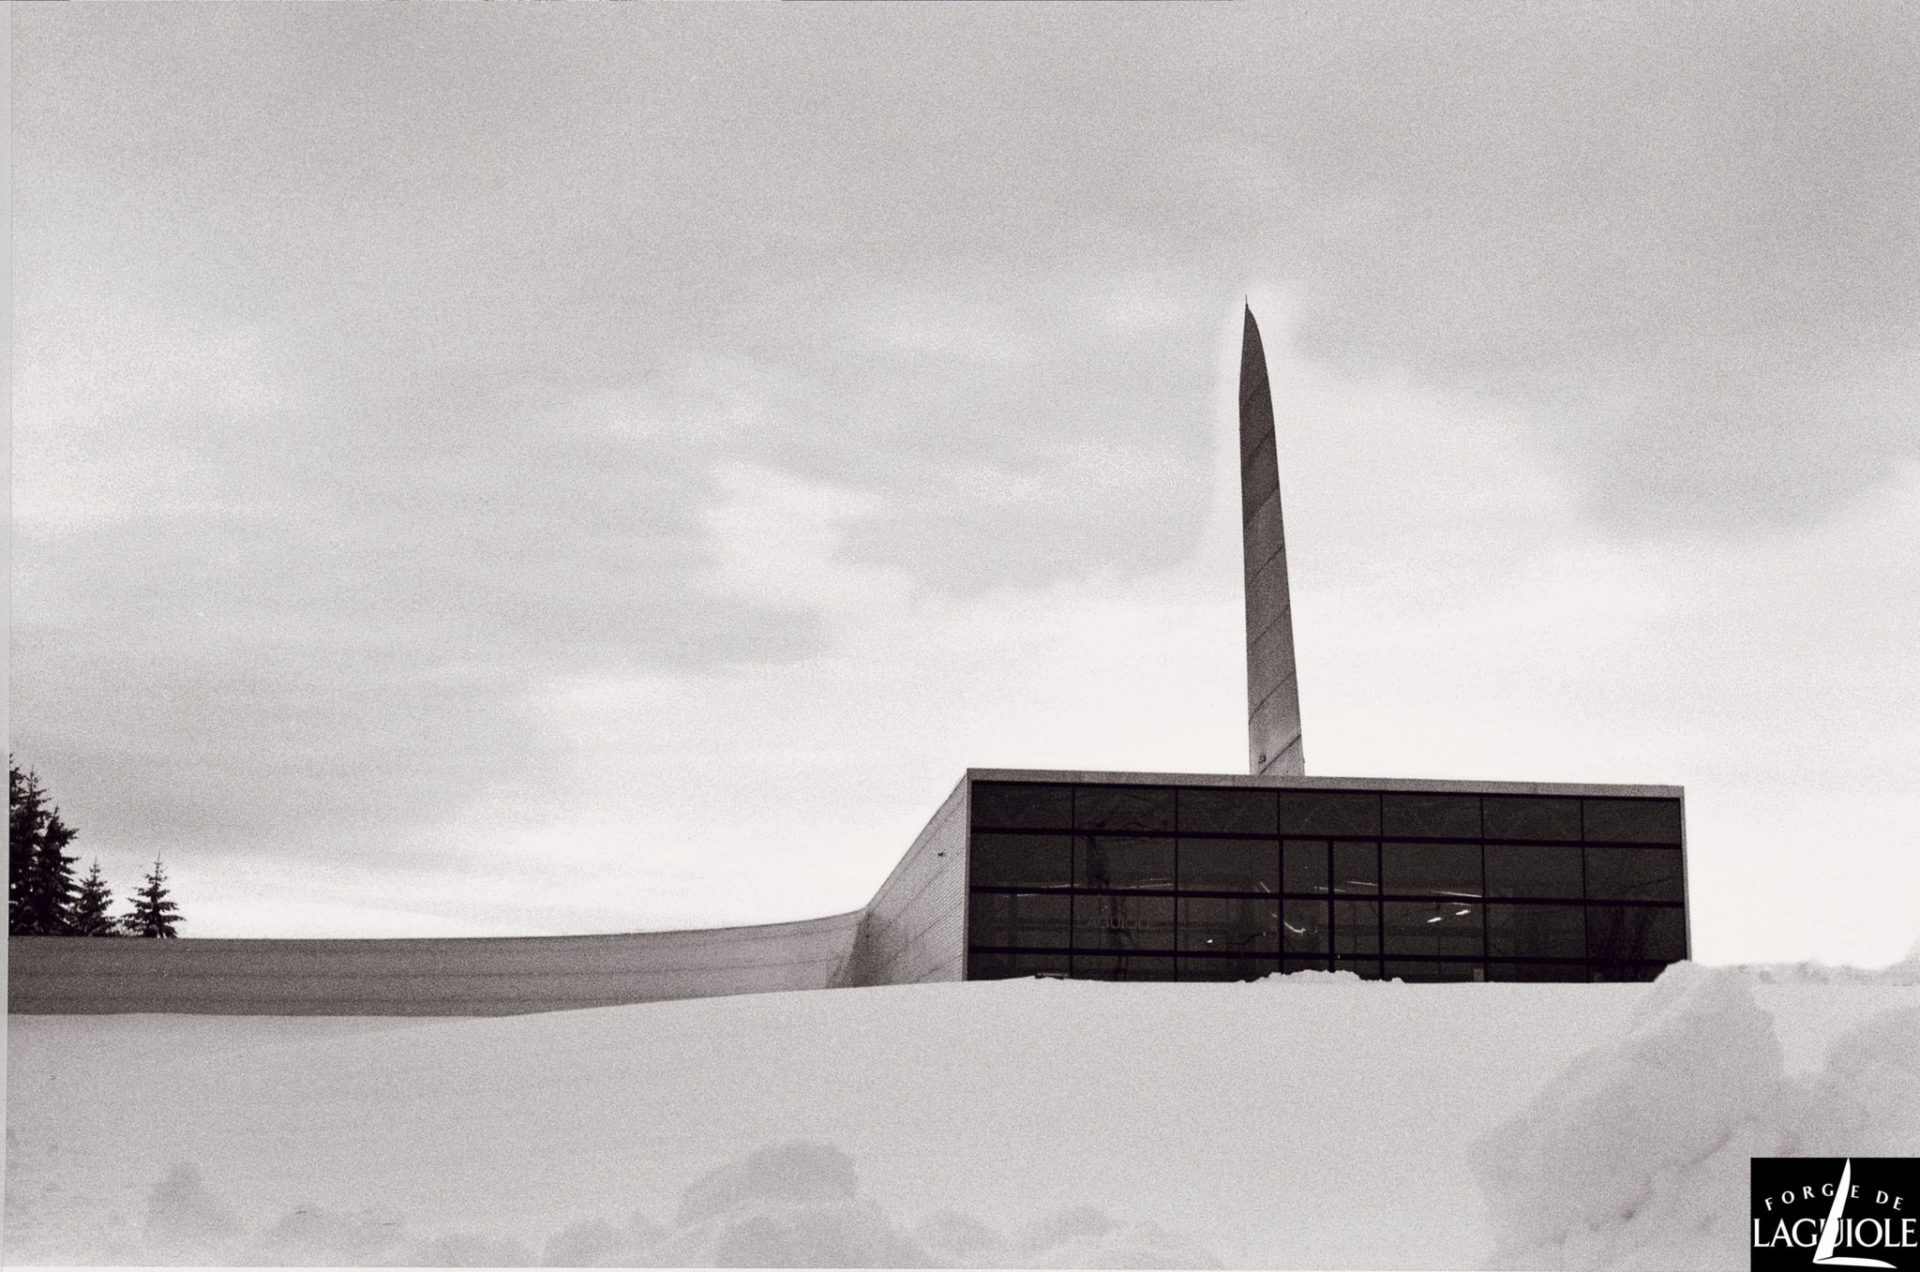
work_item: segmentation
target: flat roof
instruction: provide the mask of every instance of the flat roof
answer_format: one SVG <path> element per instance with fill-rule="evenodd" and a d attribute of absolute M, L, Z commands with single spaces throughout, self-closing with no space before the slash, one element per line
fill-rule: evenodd
<path fill-rule="evenodd" d="M 1613 797 L 1683 798 L 1684 788 L 1673 785 L 1490 781 L 1485 780 L 1254 775 L 1203 773 L 1150 773 L 1138 772 L 967 768 L 968 780 L 1124 784 L 1261 788 L 1300 790 L 1353 790 L 1512 795 L 1545 795 Z"/>

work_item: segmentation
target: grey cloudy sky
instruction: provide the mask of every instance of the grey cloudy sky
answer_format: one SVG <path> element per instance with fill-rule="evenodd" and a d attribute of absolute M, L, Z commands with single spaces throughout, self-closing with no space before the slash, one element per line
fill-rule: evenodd
<path fill-rule="evenodd" d="M 12 16 L 15 236 L 12 737 L 116 879 L 164 853 L 198 935 L 584 931 L 796 917 L 860 905 L 966 764 L 1235 770 L 1244 766 L 1237 570 L 1221 510 L 1237 305 L 1251 294 L 1275 364 L 1310 772 L 1686 783 L 1700 951 L 1708 957 L 1891 959 L 1920 932 L 1920 693 L 1920 90 L 1920 19 L 1897 4 L 1047 7 L 15 6 Z"/>

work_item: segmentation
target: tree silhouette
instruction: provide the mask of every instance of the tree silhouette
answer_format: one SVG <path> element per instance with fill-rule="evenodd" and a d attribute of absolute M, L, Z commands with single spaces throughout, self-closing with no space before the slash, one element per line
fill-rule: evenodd
<path fill-rule="evenodd" d="M 32 771 L 23 774 L 10 758 L 9 879 L 9 933 L 25 935 L 61 935 L 70 933 L 75 886 L 73 871 L 76 858 L 65 851 L 77 833 L 65 825 Z"/>
<path fill-rule="evenodd" d="M 80 881 L 72 909 L 70 927 L 72 934 L 80 936 L 115 936 L 121 934 L 120 923 L 110 914 L 113 898 L 96 859 L 92 862 L 88 874 Z"/>
<path fill-rule="evenodd" d="M 178 908 L 168 895 L 162 863 L 157 858 L 153 868 L 129 899 L 132 909 L 124 924 L 127 933 L 140 937 L 170 939 L 177 937 Z"/>

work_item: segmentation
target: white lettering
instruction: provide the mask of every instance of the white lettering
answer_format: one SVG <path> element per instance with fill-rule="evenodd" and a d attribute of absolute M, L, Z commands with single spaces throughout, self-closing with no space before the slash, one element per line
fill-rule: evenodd
<path fill-rule="evenodd" d="M 1792 1227 L 1792 1244 L 1799 1247 L 1811 1246 L 1816 1244 L 1817 1238 L 1800 1239 L 1800 1231 L 1802 1225 L 1813 1225 L 1817 1233 L 1821 1225 L 1819 1220 L 1808 1217 L 1795 1221 Z"/>
<path fill-rule="evenodd" d="M 1875 1203 L 1881 1205 L 1886 1205 L 1889 1200 L 1889 1194 L 1883 1190 L 1877 1190 L 1875 1196 Z"/>

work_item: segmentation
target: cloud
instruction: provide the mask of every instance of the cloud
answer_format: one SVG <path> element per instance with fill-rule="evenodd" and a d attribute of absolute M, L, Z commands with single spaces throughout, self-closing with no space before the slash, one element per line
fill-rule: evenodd
<path fill-rule="evenodd" d="M 735 799 L 691 768 L 762 756 L 756 778 L 792 815 L 742 818 L 764 840 L 804 811 L 858 843 L 845 873 L 788 900 L 851 901 L 966 761 L 1238 765 L 1235 575 L 1217 540 L 1221 316 L 1251 279 L 1283 281 L 1298 369 L 1279 399 L 1313 765 L 1509 773 L 1514 763 L 1683 776 L 1722 718 L 1791 738 L 1877 844 L 1894 814 L 1840 773 L 1839 751 L 1896 754 L 1908 736 L 1874 704 L 1906 642 L 1858 597 L 1907 595 L 1913 575 L 1877 546 L 1908 529 L 1916 433 L 1913 16 L 1897 5 L 1413 11 L 1374 19 L 1341 5 L 1104 15 L 1075 10 L 786 12 L 776 41 L 753 9 L 580 11 L 536 26 L 512 10 L 32 9 L 16 20 L 16 742 L 114 871 L 165 850 L 223 913 L 243 912 L 236 862 L 263 854 L 324 896 L 371 864 L 416 881 L 535 848 L 615 861 L 623 843 L 676 880 L 731 877 L 711 815 Z M 1724 742 L 1702 772 L 1771 765 L 1757 744 Z M 1805 624 L 1835 602 L 1859 627 L 1820 646 Z M 642 758 L 680 776 L 623 797 Z M 566 926 L 567 903 L 540 884 L 533 914 Z M 1799 594 L 1768 581 L 1767 566 L 1812 571 Z M 854 812 L 834 792 L 897 789 Z M 1572 659 L 1611 660 L 1611 679 L 1568 671 Z M 1851 688 L 1808 665 L 1865 667 Z M 503 893 L 486 921 L 520 928 Z M 1835 701 L 1871 723 L 1852 739 Z M 1766 801 L 1748 782 L 1725 808 Z"/>

